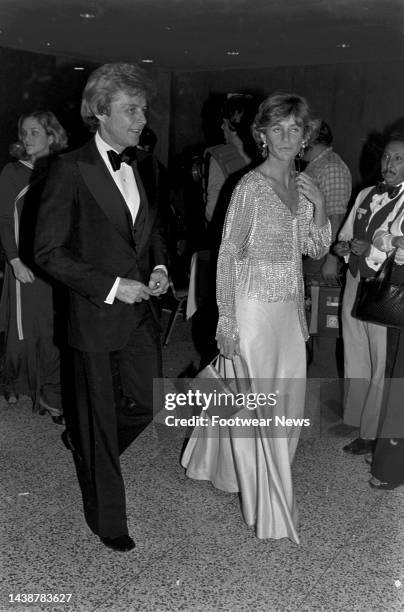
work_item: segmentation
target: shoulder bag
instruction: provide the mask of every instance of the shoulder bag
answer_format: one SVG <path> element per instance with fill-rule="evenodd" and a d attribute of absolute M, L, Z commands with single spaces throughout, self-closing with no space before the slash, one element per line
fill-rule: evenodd
<path fill-rule="evenodd" d="M 387 257 L 374 277 L 363 279 L 359 285 L 357 298 L 352 315 L 362 320 L 369 322 L 397 328 L 404 327 L 404 284 L 393 284 L 390 280 L 395 258 L 396 248 Z"/>

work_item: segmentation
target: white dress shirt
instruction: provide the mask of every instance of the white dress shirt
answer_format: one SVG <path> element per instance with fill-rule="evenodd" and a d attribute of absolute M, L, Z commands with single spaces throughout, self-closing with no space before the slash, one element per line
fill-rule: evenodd
<path fill-rule="evenodd" d="M 117 151 L 102 139 L 97 131 L 95 138 L 95 141 L 97 148 L 105 163 L 113 179 L 121 193 L 131 214 L 132 222 L 135 223 L 136 217 L 139 209 L 140 201 L 140 197 L 132 167 L 126 163 L 122 163 L 119 170 L 114 171 L 108 157 L 108 151 L 113 150 L 118 154 L 120 153 Z"/>
<path fill-rule="evenodd" d="M 132 167 L 128 164 L 122 163 L 119 170 L 114 171 L 108 157 L 108 151 L 113 150 L 117 153 L 119 152 L 103 140 L 98 131 L 95 136 L 95 144 L 108 170 L 121 193 L 130 212 L 133 224 L 134 223 L 139 209 L 140 201 L 140 196 L 134 173 Z M 109 293 L 105 300 L 106 304 L 113 304 L 119 285 L 120 277 L 117 277 Z M 166 267 L 162 265 L 158 265 L 154 269 L 162 268 L 167 273 Z"/>

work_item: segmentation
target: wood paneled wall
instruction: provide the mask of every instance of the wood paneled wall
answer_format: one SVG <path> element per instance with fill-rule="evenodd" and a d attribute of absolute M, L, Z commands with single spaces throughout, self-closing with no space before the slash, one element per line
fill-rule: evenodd
<path fill-rule="evenodd" d="M 270 67 L 265 69 L 235 70 L 173 74 L 171 127 L 171 155 L 178 154 L 184 147 L 204 141 L 201 117 L 202 108 L 209 95 L 230 92 L 254 92 L 267 95 L 277 90 L 292 91 L 305 96 L 319 115 L 329 123 L 334 133 L 334 148 L 344 159 L 349 166 L 356 184 L 362 182 L 364 172 L 360 165 L 364 145 L 372 132 L 382 130 L 389 124 L 404 116 L 404 97 L 403 60 L 383 63 L 357 63 L 326 65 Z"/>

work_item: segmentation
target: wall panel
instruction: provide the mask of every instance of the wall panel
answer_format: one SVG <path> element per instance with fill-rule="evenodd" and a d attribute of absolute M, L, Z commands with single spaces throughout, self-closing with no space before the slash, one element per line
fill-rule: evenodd
<path fill-rule="evenodd" d="M 392 61 L 383 63 L 354 63 L 327 65 L 270 67 L 266 69 L 253 69 L 201 72 L 174 72 L 173 83 L 171 125 L 171 156 L 180 153 L 184 147 L 204 142 L 201 118 L 202 108 L 209 95 L 230 92 L 250 91 L 263 94 L 272 92 L 278 89 L 293 91 L 306 96 L 320 115 L 329 122 L 334 132 L 335 148 L 347 162 L 352 172 L 355 184 L 359 185 L 364 178 L 360 170 L 360 161 L 363 148 L 372 132 L 381 130 L 404 114 L 404 82 L 402 78 L 404 61 Z"/>

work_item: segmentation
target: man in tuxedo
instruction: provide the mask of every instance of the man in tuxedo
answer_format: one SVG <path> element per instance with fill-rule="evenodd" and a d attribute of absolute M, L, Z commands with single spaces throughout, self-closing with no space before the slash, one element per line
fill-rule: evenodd
<path fill-rule="evenodd" d="M 144 71 L 132 64 L 105 64 L 91 74 L 84 90 L 81 111 L 84 122 L 96 131 L 95 137 L 84 146 L 55 160 L 51 168 L 40 206 L 35 240 L 36 262 L 50 275 L 68 287 L 68 341 L 73 350 L 75 381 L 75 409 L 76 431 L 70 430 L 67 440 L 76 456 L 88 524 L 106 546 L 121 553 L 136 547 L 128 533 L 124 485 L 118 456 L 152 420 L 153 378 L 162 376 L 159 326 L 153 300 L 168 289 L 166 249 L 160 225 L 157 204 L 148 200 L 133 157 L 142 130 L 146 123 L 147 100 L 151 87 Z"/>

